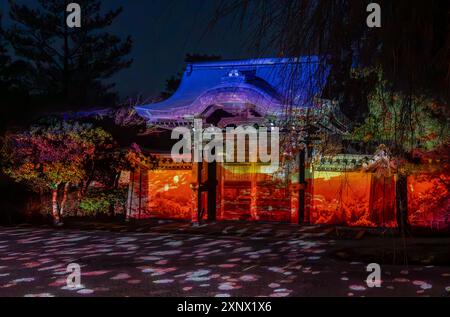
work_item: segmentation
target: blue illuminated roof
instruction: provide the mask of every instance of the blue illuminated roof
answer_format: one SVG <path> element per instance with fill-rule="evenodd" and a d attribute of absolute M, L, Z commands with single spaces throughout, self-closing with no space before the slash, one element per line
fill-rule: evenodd
<path fill-rule="evenodd" d="M 212 94 L 227 91 L 251 91 L 267 100 L 274 113 L 287 105 L 299 107 L 312 107 L 314 97 L 319 95 L 327 79 L 329 67 L 317 56 L 297 58 L 270 58 L 226 61 L 202 62 L 187 65 L 179 88 L 170 98 L 157 103 L 136 107 L 138 114 L 151 120 L 160 117 L 167 118 L 171 116 L 175 118 L 185 115 L 196 115 L 201 110 L 197 105 L 199 99 L 206 94 Z"/>

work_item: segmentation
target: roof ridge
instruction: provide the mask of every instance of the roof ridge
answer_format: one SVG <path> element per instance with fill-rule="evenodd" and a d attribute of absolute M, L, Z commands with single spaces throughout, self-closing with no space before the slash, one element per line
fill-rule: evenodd
<path fill-rule="evenodd" d="M 233 59 L 213 61 L 209 61 L 195 62 L 187 63 L 188 67 L 190 66 L 194 68 L 201 68 L 233 66 L 271 66 L 279 64 L 285 65 L 288 64 L 312 62 L 319 62 L 319 57 L 315 55 L 310 56 L 290 57 L 261 58 L 237 59 Z"/>

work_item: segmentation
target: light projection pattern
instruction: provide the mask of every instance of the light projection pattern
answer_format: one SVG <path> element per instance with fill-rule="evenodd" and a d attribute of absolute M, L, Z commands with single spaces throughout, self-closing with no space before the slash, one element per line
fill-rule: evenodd
<path fill-rule="evenodd" d="M 148 212 L 150 217 L 165 218 L 191 219 L 193 193 L 189 185 L 194 181 L 191 170 L 158 170 L 154 171 L 149 171 L 149 191 Z"/>
<path fill-rule="evenodd" d="M 450 226 L 450 201 L 449 188 L 450 178 L 449 174 L 442 172 L 414 174 L 408 178 L 408 199 L 409 221 L 413 227 L 430 227 L 436 229 L 448 229 Z"/>
<path fill-rule="evenodd" d="M 359 172 L 335 172 L 313 171 L 313 178 L 307 178 L 305 214 L 305 221 L 314 224 L 326 224 L 359 227 L 396 227 L 396 210 L 395 177 L 380 177 L 373 173 Z M 298 199 L 298 192 L 290 192 L 291 182 L 282 177 L 278 177 L 273 174 L 261 172 L 257 167 L 241 166 L 228 166 L 224 168 L 219 165 L 218 170 L 217 220 L 226 220 L 265 221 L 292 223 L 298 222 L 292 210 L 297 209 Z M 196 198 L 191 186 L 197 179 L 191 170 L 155 170 L 147 172 L 141 179 L 137 173 L 134 176 L 132 208 L 131 216 L 137 218 L 147 218 L 192 219 L 192 214 L 195 209 Z M 448 185 L 450 178 L 447 173 L 437 172 L 433 174 L 429 173 L 415 174 L 408 178 L 408 220 L 413 227 L 444 229 L 449 227 L 450 213 L 450 203 Z M 203 193 L 203 206 L 207 205 L 207 194 Z M 139 187 L 139 181 L 144 184 Z"/>
<path fill-rule="evenodd" d="M 226 220 L 242 220 L 290 222 L 291 218 L 290 211 L 290 195 L 288 185 L 284 179 L 277 178 L 270 174 L 259 172 L 257 167 L 251 166 L 226 166 L 222 171 L 223 178 L 220 189 L 223 199 L 219 219 Z"/>
<path fill-rule="evenodd" d="M 374 174 L 359 172 L 324 172 L 320 171 L 314 173 L 313 186 L 313 197 L 310 221 L 313 224 L 336 224 L 350 226 L 373 227 L 396 227 L 395 214 L 395 185 L 393 177 L 388 178 L 382 177 L 378 178 Z"/>
<path fill-rule="evenodd" d="M 136 218 L 157 218 L 180 219 L 190 219 L 193 206 L 193 192 L 189 186 L 194 180 L 191 170 L 145 170 L 142 174 L 136 173 L 133 177 L 133 181 L 131 185 L 133 196 L 131 203 L 132 206 L 131 217 Z"/>
<path fill-rule="evenodd" d="M 306 226 L 299 228 L 292 226 L 277 226 L 242 222 L 237 225 L 222 224 L 217 230 L 224 233 L 220 237 L 206 234 L 189 236 L 143 230 L 139 232 L 121 232 L 104 230 L 102 225 L 98 223 L 98 230 L 76 230 L 67 228 L 63 232 L 49 228 L 7 227 L 0 229 L 0 297 L 19 296 L 31 297 L 74 296 L 90 297 L 95 296 L 153 296 L 218 297 L 349 296 L 444 296 L 450 294 L 450 267 L 439 265 L 428 266 L 409 264 L 409 269 L 399 265 L 390 266 L 390 274 L 383 277 L 383 288 L 369 288 L 361 278 L 361 272 L 365 272 L 367 263 L 335 260 L 336 245 L 332 238 L 316 239 L 317 234 L 327 234 L 321 228 Z M 67 288 L 67 263 L 83 263 L 81 285 L 74 289 Z M 421 259 L 426 259 L 430 254 L 420 249 Z M 227 233 L 240 238 L 226 237 Z M 318 279 L 328 283 L 317 283 Z M 340 287 L 328 287 L 336 284 Z M 274 240 L 269 237 L 280 237 Z"/>

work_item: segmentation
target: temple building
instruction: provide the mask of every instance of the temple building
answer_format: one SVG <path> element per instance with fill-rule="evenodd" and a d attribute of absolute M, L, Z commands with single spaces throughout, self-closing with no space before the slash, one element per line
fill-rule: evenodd
<path fill-rule="evenodd" d="M 322 95 L 327 79 L 329 70 L 325 62 L 318 57 L 304 57 L 205 62 L 189 64 L 184 73 L 180 86 L 174 95 L 166 100 L 157 103 L 136 107 L 137 113 L 148 121 L 147 135 L 150 145 L 144 150 L 152 162 L 131 172 L 127 209 L 130 218 L 165 218 L 189 220 L 193 222 L 206 221 L 240 220 L 319 224 L 337 224 L 351 226 L 396 227 L 395 176 L 362 169 L 374 159 L 373 155 L 365 155 L 342 153 L 325 154 L 320 151 L 324 136 L 337 142 L 349 131 L 350 123 L 342 113 L 338 104 Z M 175 162 L 171 156 L 171 147 L 177 140 L 171 140 L 171 130 L 177 127 L 193 128 L 194 119 L 201 119 L 204 127 L 214 126 L 225 131 L 228 127 L 246 126 L 271 128 L 280 127 L 280 164 L 275 168 L 269 164 L 261 162 Z"/>

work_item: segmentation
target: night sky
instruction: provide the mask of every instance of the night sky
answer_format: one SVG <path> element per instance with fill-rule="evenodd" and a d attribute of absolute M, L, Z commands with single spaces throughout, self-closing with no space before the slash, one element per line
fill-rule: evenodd
<path fill-rule="evenodd" d="M 219 55 L 226 59 L 254 57 L 256 54 L 245 45 L 249 35 L 244 29 L 240 29 L 237 23 L 231 18 L 225 19 L 212 30 L 208 30 L 208 23 L 218 1 L 213 0 L 103 0 L 103 9 L 109 9 L 123 6 L 124 10 L 111 27 L 111 32 L 123 36 L 132 35 L 134 42 L 134 47 L 131 56 L 134 60 L 132 67 L 119 73 L 113 79 L 117 84 L 121 97 L 134 96 L 141 94 L 145 97 L 152 97 L 158 95 L 163 89 L 165 80 L 183 69 L 184 65 L 184 57 L 186 53 L 194 53 L 214 55 Z M 3 15 L 4 27 L 8 27 L 10 22 L 8 18 L 8 0 L 0 0 L 0 9 Z M 21 3 L 35 5 L 38 0 L 20 0 Z"/>

